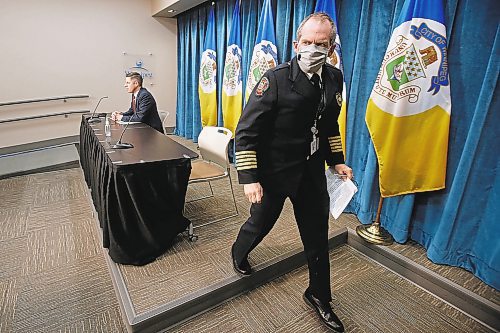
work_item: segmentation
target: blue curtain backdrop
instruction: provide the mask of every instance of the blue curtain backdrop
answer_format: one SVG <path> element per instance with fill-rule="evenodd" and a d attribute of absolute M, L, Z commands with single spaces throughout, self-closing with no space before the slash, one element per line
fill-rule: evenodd
<path fill-rule="evenodd" d="M 499 172 L 500 138 L 497 134 L 500 115 L 497 88 L 500 65 L 500 31 L 499 27 L 500 7 L 497 0 L 445 0 L 452 106 L 446 186 L 445 190 L 395 197 L 384 200 L 381 218 L 382 225 L 402 244 L 410 238 L 427 248 L 427 255 L 433 262 L 465 268 L 496 289 L 500 289 L 500 211 L 497 207 L 500 202 L 500 179 Z M 366 105 L 390 37 L 404 0 L 337 0 L 338 29 L 341 36 L 348 102 L 347 131 L 347 163 L 353 167 L 359 190 L 348 208 L 363 223 L 370 223 L 375 217 L 379 198 L 378 173 L 376 157 L 365 122 Z M 178 16 L 178 59 L 177 134 L 196 141 L 201 128 L 199 105 L 197 92 L 199 63 L 209 7 L 208 3 Z M 292 43 L 297 28 L 302 19 L 313 11 L 316 0 L 273 0 L 279 63 L 290 60 L 293 55 Z M 242 0 L 241 16 L 242 20 L 243 82 L 245 84 L 260 12 L 263 0 Z M 216 2 L 218 84 L 220 89 L 227 34 L 235 0 L 221 0 Z"/>

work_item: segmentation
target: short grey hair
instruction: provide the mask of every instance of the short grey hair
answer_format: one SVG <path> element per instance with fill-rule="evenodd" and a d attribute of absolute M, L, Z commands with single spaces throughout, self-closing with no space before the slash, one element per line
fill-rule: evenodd
<path fill-rule="evenodd" d="M 315 12 L 306 17 L 300 24 L 297 30 L 297 41 L 300 41 L 301 36 L 302 32 L 302 29 L 306 22 L 310 20 L 310 19 L 314 19 L 319 21 L 322 22 L 326 21 L 330 23 L 332 28 L 331 27 L 330 36 L 330 45 L 334 45 L 337 33 L 337 29 L 335 24 L 331 17 L 326 13 L 324 12 Z"/>

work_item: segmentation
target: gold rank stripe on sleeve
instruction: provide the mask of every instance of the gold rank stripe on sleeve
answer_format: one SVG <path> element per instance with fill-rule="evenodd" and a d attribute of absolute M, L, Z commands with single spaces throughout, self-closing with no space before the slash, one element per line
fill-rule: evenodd
<path fill-rule="evenodd" d="M 330 144 L 330 148 L 332 152 L 341 152 L 342 150 L 342 145 L 340 144 Z"/>
<path fill-rule="evenodd" d="M 334 153 L 338 153 L 343 151 L 341 146 L 337 148 L 335 148 L 331 147 L 331 151 Z"/>
<path fill-rule="evenodd" d="M 240 171 L 249 169 L 253 169 L 257 168 L 257 160 L 256 151 L 240 151 L 235 153 L 236 161 L 236 165 L 237 171 Z"/>
<path fill-rule="evenodd" d="M 341 138 L 339 134 L 338 136 L 328 137 L 329 142 L 332 143 L 332 142 L 334 143 L 339 142 L 339 143 L 341 142 Z"/>
<path fill-rule="evenodd" d="M 336 136 L 332 137 L 329 137 L 328 140 L 329 140 L 330 148 L 333 153 L 342 152 L 342 147 L 341 140 L 340 136 Z"/>

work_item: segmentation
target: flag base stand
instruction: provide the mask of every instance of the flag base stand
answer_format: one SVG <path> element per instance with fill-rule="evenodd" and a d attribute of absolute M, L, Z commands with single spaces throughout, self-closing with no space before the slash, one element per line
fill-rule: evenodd
<path fill-rule="evenodd" d="M 394 240 L 391 234 L 385 229 L 380 225 L 380 216 L 383 200 L 381 196 L 379 203 L 376 219 L 372 224 L 368 225 L 361 225 L 356 228 L 357 234 L 366 241 L 373 244 L 382 245 L 391 245 Z"/>
<path fill-rule="evenodd" d="M 373 244 L 382 245 L 391 245 L 393 242 L 393 238 L 391 234 L 377 223 L 375 222 L 369 225 L 361 225 L 356 228 L 357 234 L 366 241 Z"/>

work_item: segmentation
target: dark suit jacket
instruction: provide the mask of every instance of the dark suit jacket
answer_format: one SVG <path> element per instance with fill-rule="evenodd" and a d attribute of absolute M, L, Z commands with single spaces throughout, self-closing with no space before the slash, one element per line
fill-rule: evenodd
<path fill-rule="evenodd" d="M 145 88 L 141 87 L 138 93 L 136 100 L 136 111 L 135 116 L 132 107 L 132 103 L 128 111 L 124 112 L 121 120 L 126 122 L 130 120 L 133 122 L 141 122 L 147 124 L 162 133 L 164 133 L 163 128 L 157 109 L 156 102 L 154 98 L 150 92 Z"/>
<path fill-rule="evenodd" d="M 311 144 L 313 136 L 311 129 L 313 125 L 321 95 L 320 91 L 312 85 L 305 73 L 300 70 L 295 57 L 290 62 L 282 64 L 266 72 L 260 82 L 256 85 L 242 114 L 237 127 L 235 136 L 236 144 L 236 160 L 239 182 L 243 184 L 258 182 L 267 190 L 291 195 L 295 193 L 305 171 L 314 175 L 320 182 L 324 182 L 324 162 L 332 166 L 344 162 L 337 119 L 340 111 L 342 84 L 342 73 L 331 65 L 325 64 L 322 69 L 322 79 L 326 100 L 326 106 L 318 123 L 319 151 L 311 155 Z"/>

